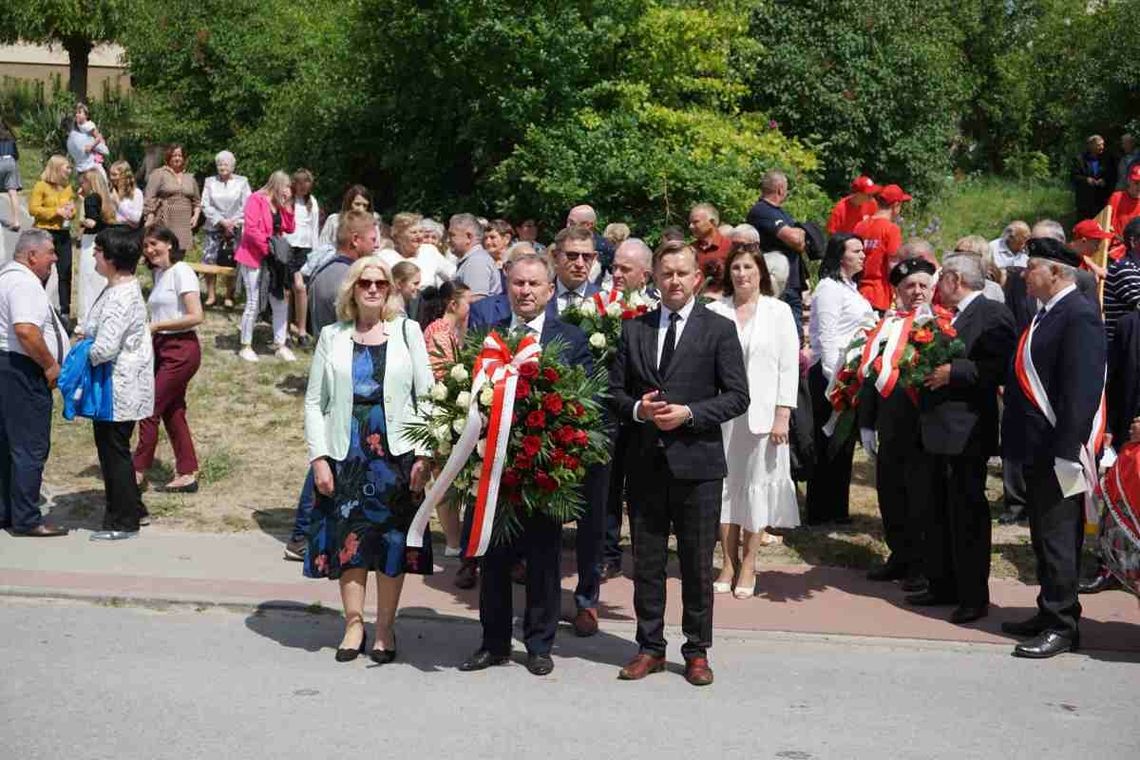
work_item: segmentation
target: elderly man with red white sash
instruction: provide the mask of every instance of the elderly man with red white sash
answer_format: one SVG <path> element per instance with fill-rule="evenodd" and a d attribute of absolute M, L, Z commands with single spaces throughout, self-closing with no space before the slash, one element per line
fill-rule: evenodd
<path fill-rule="evenodd" d="M 1044 304 L 1020 338 L 1005 389 L 1006 404 L 1002 426 L 1003 458 L 1022 463 L 1027 487 L 1027 507 L 1040 587 L 1037 613 L 1028 620 L 1002 624 L 1002 631 L 1028 639 L 1014 647 L 1014 656 L 1044 659 L 1079 647 L 1078 569 L 1086 519 L 1095 521 L 1094 492 L 1097 487 L 1096 458 L 1103 437 L 1106 349 L 1103 325 L 1095 307 L 1077 291 L 1075 280 L 1080 258 L 1058 241 L 1036 237 L 1028 242 L 1029 262 L 1024 274 L 1028 294 Z"/>
<path fill-rule="evenodd" d="M 883 366 L 874 384 L 866 383 L 862 388 L 858 413 L 861 442 L 866 451 L 875 457 L 877 497 L 890 556 L 885 564 L 870 571 L 867 578 L 878 581 L 901 580 L 903 591 L 918 592 L 926 586 L 922 578 L 922 553 L 926 510 L 930 500 L 931 458 L 922 450 L 918 407 L 897 381 L 899 373 L 897 363 L 907 339 L 907 317 L 913 318 L 915 310 L 928 306 L 932 294 L 935 265 L 921 258 L 909 258 L 896 263 L 888 276 L 894 289 L 896 309 L 888 313 L 874 332 L 886 337 L 881 346 Z"/>

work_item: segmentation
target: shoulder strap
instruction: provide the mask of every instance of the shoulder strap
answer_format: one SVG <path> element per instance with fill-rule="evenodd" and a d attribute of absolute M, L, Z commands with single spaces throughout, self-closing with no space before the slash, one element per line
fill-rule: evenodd
<path fill-rule="evenodd" d="M 49 304 L 49 311 L 52 318 L 52 327 L 57 349 L 56 354 L 56 358 L 57 362 L 62 362 L 64 354 L 64 349 L 61 331 L 61 325 L 59 313 Z M 0 269 L 0 277 L 11 272 L 17 271 L 13 268 Z"/>

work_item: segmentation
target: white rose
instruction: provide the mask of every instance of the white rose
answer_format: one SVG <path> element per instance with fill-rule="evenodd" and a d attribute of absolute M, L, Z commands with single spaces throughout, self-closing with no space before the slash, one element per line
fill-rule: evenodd
<path fill-rule="evenodd" d="M 607 343 L 604 334 L 599 332 L 591 335 L 589 339 L 589 343 L 592 347 L 600 349 L 605 347 Z"/>
<path fill-rule="evenodd" d="M 609 304 L 606 308 L 607 315 L 611 317 L 620 317 L 623 311 L 622 303 L 616 301 Z"/>
<path fill-rule="evenodd" d="M 449 392 L 445 384 L 436 382 L 432 387 L 430 391 L 430 397 L 435 401 L 445 401 Z"/>
<path fill-rule="evenodd" d="M 630 294 L 628 301 L 629 305 L 634 308 L 641 306 L 647 305 L 647 301 L 642 291 L 636 291 Z"/>
<path fill-rule="evenodd" d="M 433 430 L 433 434 L 437 441 L 441 442 L 450 441 L 451 436 L 449 427 L 446 425 L 438 425 Z"/>
<path fill-rule="evenodd" d="M 468 391 L 463 391 L 458 394 L 455 402 L 458 407 L 465 409 L 470 406 L 471 400 L 471 395 Z"/>
<path fill-rule="evenodd" d="M 454 433 L 462 434 L 466 424 L 466 418 L 456 418 L 452 424 L 452 429 L 456 432 Z"/>
<path fill-rule="evenodd" d="M 446 456 L 451 452 L 452 448 L 452 444 L 448 440 L 440 441 L 436 448 L 436 451 L 439 455 Z"/>
<path fill-rule="evenodd" d="M 464 382 L 469 378 L 469 374 L 466 368 L 457 364 L 451 369 L 450 374 L 451 378 L 457 382 Z"/>
<path fill-rule="evenodd" d="M 490 384 L 486 384 L 481 391 L 479 399 L 481 405 L 485 407 L 490 407 L 493 401 L 494 387 Z"/>
<path fill-rule="evenodd" d="M 485 457 L 486 443 L 486 438 L 478 440 L 476 447 L 476 451 L 479 457 Z"/>
<path fill-rule="evenodd" d="M 594 316 L 596 313 L 596 309 L 592 299 L 588 299 L 581 302 L 577 307 L 580 314 L 587 317 Z"/>

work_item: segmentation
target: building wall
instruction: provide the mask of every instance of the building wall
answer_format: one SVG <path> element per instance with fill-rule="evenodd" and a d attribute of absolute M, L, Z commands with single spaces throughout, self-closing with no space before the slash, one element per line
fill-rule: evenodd
<path fill-rule="evenodd" d="M 69 77 L 68 56 L 60 46 L 48 46 L 19 43 L 12 45 L 0 45 L 0 80 L 4 77 L 42 81 L 50 87 L 52 77 L 58 75 L 66 88 Z M 117 87 L 125 92 L 130 90 L 130 77 L 122 61 L 123 50 L 113 44 L 95 47 L 89 58 L 88 83 L 88 97 L 97 96 L 102 93 L 105 81 L 112 91 Z"/>

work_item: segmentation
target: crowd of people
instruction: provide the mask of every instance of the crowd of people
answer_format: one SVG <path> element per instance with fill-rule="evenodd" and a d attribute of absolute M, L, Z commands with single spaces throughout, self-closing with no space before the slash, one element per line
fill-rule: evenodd
<path fill-rule="evenodd" d="M 0 490 L 4 527 L 21 536 L 60 536 L 36 506 L 49 443 L 52 386 L 106 394 L 111 408 L 91 417 L 108 503 L 99 541 L 133 538 L 148 518 L 141 496 L 162 422 L 175 449 L 176 475 L 165 490 L 194 492 L 198 467 L 185 396 L 202 358 L 196 331 L 206 306 L 233 306 L 237 293 L 222 277 L 232 267 L 245 298 L 239 333 L 240 359 L 255 363 L 254 328 L 268 307 L 275 357 L 295 362 L 293 347 L 314 345 L 303 418 L 309 465 L 285 557 L 302 562 L 305 576 L 338 580 L 346 617 L 338 662 L 367 651 L 363 614 L 368 571 L 376 570 L 378 608 L 371 658 L 381 664 L 396 658 L 394 623 L 404 574 L 431 572 L 432 556 L 404 554 L 410 520 L 436 460 L 407 434 L 409 425 L 424 418 L 425 395 L 469 335 L 495 328 L 561 342 L 564 363 L 593 367 L 585 335 L 559 316 L 600 292 L 637 293 L 656 308 L 627 322 L 609 372 L 606 427 L 613 461 L 588 470 L 576 535 L 575 633 L 596 634 L 602 581 L 623 571 L 621 531 L 628 506 L 639 654 L 619 672 L 633 681 L 664 668 L 665 567 L 669 534 L 674 532 L 681 564 L 685 676 L 694 685 L 709 684 L 714 594 L 757 595 L 756 553 L 801 523 L 796 481 L 807 481 L 803 519 L 811 525 L 848 523 L 854 446 L 871 455 L 889 559 L 868 576 L 901 584 L 913 605 L 951 606 L 951 621 L 967 625 L 987 615 L 991 525 L 985 482 L 989 458 L 1001 456 L 1008 523 L 1028 518 L 1042 591 L 1034 618 L 1006 628 L 1025 638 L 1014 654 L 1042 658 L 1078 647 L 1079 592 L 1112 587 L 1110 574 L 1078 579 L 1086 480 L 1078 452 L 1089 438 L 1103 390 L 1111 444 L 1140 441 L 1139 350 L 1132 344 L 1140 303 L 1140 164 L 1125 166 L 1126 185 L 1104 200 L 1118 210 L 1110 231 L 1084 219 L 1067 235 L 1055 220 L 1011 221 L 997 240 L 967 236 L 939 256 L 925 239 L 904 239 L 898 221 L 911 196 L 899 186 L 857 176 L 822 230 L 788 214 L 788 177 L 776 170 L 763 176 L 759 198 L 739 225 L 726 224 L 713 204 L 693 205 L 686 230 L 665 229 L 656 251 L 621 223 L 598 230 L 594 208 L 576 205 L 548 247 L 538 243 L 538 224 L 457 213 L 443 224 L 407 211 L 384 223 L 364 186 L 351 186 L 323 223 L 310 171 L 273 172 L 256 191 L 224 150 L 200 192 L 182 146 L 170 146 L 141 193 L 124 161 L 102 168 L 105 140 L 80 107 L 67 156 L 52 156 L 30 195 L 35 228 L 21 233 L 13 262 L 0 270 Z M 548 674 L 559 609 L 560 524 L 534 516 L 512 543 L 460 562 L 455 585 L 479 588 L 483 641 L 461 669 L 478 670 L 507 661 L 511 647 L 511 580 L 528 588 L 523 633 L 531 673 Z M 858 433 L 841 441 L 827 425 L 832 409 L 827 393 L 854 337 L 881 318 L 937 307 L 947 309 L 966 354 L 932 371 L 916 401 L 899 388 L 883 397 L 868 385 L 858 410 Z M 439 509 L 447 557 L 458 557 L 467 530 L 457 497 Z M 201 220 L 206 301 L 197 274 L 185 261 Z M 72 315 L 72 239 L 80 225 L 79 307 Z M 143 258 L 154 284 L 146 298 L 135 271 Z M 58 314 L 43 287 L 58 272 Z M 1116 242 L 1106 263 L 1096 260 L 1102 239 Z M 80 175 L 78 202 L 69 180 L 73 167 Z M 725 559 L 717 571 L 712 558 L 719 541 Z"/>

